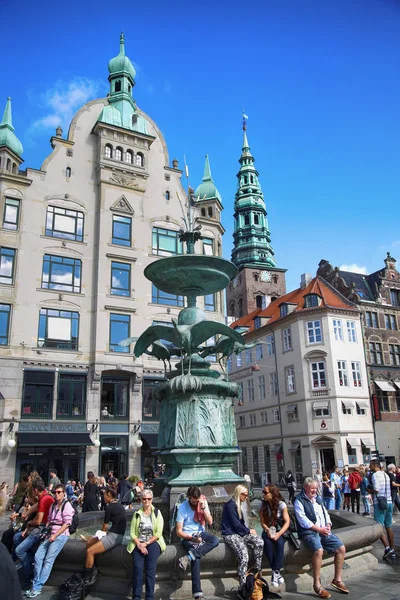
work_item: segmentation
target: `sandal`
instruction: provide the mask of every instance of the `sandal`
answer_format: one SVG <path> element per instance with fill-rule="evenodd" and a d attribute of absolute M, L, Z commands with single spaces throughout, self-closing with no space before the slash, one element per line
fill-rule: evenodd
<path fill-rule="evenodd" d="M 327 599 L 330 598 L 331 598 L 331 594 L 321 586 L 320 585 L 317 589 L 314 585 L 314 590 L 318 597 Z"/>

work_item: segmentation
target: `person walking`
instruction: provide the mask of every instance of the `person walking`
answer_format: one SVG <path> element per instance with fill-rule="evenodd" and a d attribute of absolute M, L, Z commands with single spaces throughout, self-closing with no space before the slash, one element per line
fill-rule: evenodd
<path fill-rule="evenodd" d="M 331 510 L 335 510 L 335 485 L 334 480 L 330 479 L 328 472 L 324 471 L 323 474 L 322 489 L 322 493 L 323 503 L 326 509 Z"/>
<path fill-rule="evenodd" d="M 351 491 L 351 507 L 353 514 L 355 511 L 355 504 L 357 508 L 357 514 L 360 514 L 360 486 L 362 478 L 359 472 L 358 468 L 349 475 L 348 483 Z"/>
<path fill-rule="evenodd" d="M 296 487 L 296 482 L 291 470 L 288 470 L 285 477 L 285 483 L 287 490 L 289 494 L 289 503 L 291 502 L 293 505 L 295 495 Z"/>
<path fill-rule="evenodd" d="M 49 492 L 53 492 L 54 491 L 56 486 L 61 483 L 59 478 L 58 478 L 56 469 L 51 469 L 50 471 L 50 475 L 48 489 Z"/>
<path fill-rule="evenodd" d="M 330 479 L 332 481 L 334 488 L 334 506 L 332 509 L 340 510 L 342 498 L 342 483 L 341 476 L 339 468 L 335 466 L 331 474 Z"/>
<path fill-rule="evenodd" d="M 128 474 L 123 474 L 119 482 L 117 487 L 117 491 L 119 498 L 120 503 L 125 506 L 128 507 L 131 502 L 132 502 L 134 493 L 133 491 L 133 487 L 130 481 L 128 481 Z"/>
<path fill-rule="evenodd" d="M 331 532 L 332 524 L 329 514 L 323 505 L 322 498 L 317 495 L 317 483 L 310 477 L 306 477 L 303 484 L 303 488 L 294 503 L 294 509 L 299 536 L 307 547 L 312 550 L 313 589 L 319 598 L 330 598 L 331 594 L 321 586 L 320 574 L 324 550 L 330 554 L 334 554 L 334 578 L 331 583 L 332 587 L 344 594 L 350 593 L 341 579 L 346 549 L 341 540 Z"/>
<path fill-rule="evenodd" d="M 342 474 L 341 478 L 341 482 L 344 500 L 343 498 L 343 510 L 345 510 L 350 511 L 351 495 L 351 489 L 350 489 L 348 481 L 349 477 L 349 472 L 347 467 L 345 467 Z"/>
<path fill-rule="evenodd" d="M 71 504 L 66 498 L 64 485 L 59 484 L 54 487 L 55 500 L 50 510 L 48 516 L 47 526 L 51 527 L 50 536 L 46 540 L 41 542 L 36 552 L 34 562 L 34 576 L 31 589 L 24 593 L 27 598 L 34 598 L 40 595 L 43 587 L 50 575 L 54 562 L 69 538 L 69 525 L 71 524 L 74 510 Z"/>
<path fill-rule="evenodd" d="M 392 522 L 393 506 L 391 493 L 390 480 L 388 476 L 382 469 L 379 460 L 372 460 L 370 463 L 370 470 L 372 471 L 371 486 L 370 490 L 373 494 L 374 520 L 382 525 L 386 530 L 386 534 L 381 535 L 380 539 L 385 548 L 383 560 L 396 556 L 394 549 L 394 536 L 392 528 Z"/>
<path fill-rule="evenodd" d="M 263 493 L 263 498 L 260 508 L 260 521 L 263 531 L 262 536 L 264 552 L 268 559 L 272 571 L 271 582 L 271 587 L 278 587 L 284 583 L 284 579 L 281 574 L 284 556 L 285 534 L 290 525 L 290 518 L 286 504 L 277 486 L 271 484 L 264 486 Z"/>
<path fill-rule="evenodd" d="M 387 466 L 387 473 L 389 477 L 390 481 L 391 489 L 391 493 L 393 508 L 393 513 L 395 508 L 396 506 L 399 513 L 400 511 L 400 499 L 398 494 L 400 485 L 397 481 L 397 467 L 392 463 Z"/>
<path fill-rule="evenodd" d="M 152 505 L 153 497 L 153 492 L 147 489 L 141 492 L 141 499 L 142 507 L 137 510 L 132 517 L 130 531 L 130 541 L 126 550 L 133 555 L 133 593 L 132 600 L 141 600 L 142 596 L 143 576 L 143 571 L 145 574 L 145 600 L 154 600 L 154 593 L 157 561 L 160 555 L 165 550 L 166 545 L 162 535 L 164 523 L 163 517 L 160 510 Z"/>
<path fill-rule="evenodd" d="M 185 571 L 190 564 L 191 568 L 192 588 L 193 597 L 197 600 L 205 600 L 201 587 L 200 572 L 200 559 L 220 544 L 217 537 L 206 532 L 205 525 L 211 526 L 213 521 L 206 498 L 202 495 L 199 487 L 193 485 L 188 488 L 187 493 L 187 500 L 182 503 L 179 507 L 176 519 L 176 534 L 182 540 L 181 543 L 187 554 L 179 559 L 179 567 Z"/>
<path fill-rule="evenodd" d="M 245 598 L 243 592 L 246 582 L 246 573 L 248 568 L 249 558 L 247 546 L 253 547 L 255 565 L 256 569 L 260 572 L 262 567 L 263 541 L 257 534 L 255 529 L 249 529 L 249 513 L 247 501 L 249 492 L 247 486 L 243 485 L 237 485 L 234 491 L 233 498 L 224 504 L 222 515 L 221 531 L 224 542 L 229 545 L 237 557 L 238 565 L 239 587 L 238 598 Z"/>
<path fill-rule="evenodd" d="M 82 511 L 83 512 L 99 511 L 100 494 L 96 479 L 94 474 L 91 470 L 87 474 L 88 481 L 85 484 L 83 492 L 84 495 Z"/>
<path fill-rule="evenodd" d="M 370 495 L 368 491 L 369 481 L 367 476 L 366 467 L 361 467 L 360 470 L 360 474 L 362 478 L 360 485 L 360 489 L 361 497 L 363 503 L 364 509 L 362 516 L 370 516 Z"/>

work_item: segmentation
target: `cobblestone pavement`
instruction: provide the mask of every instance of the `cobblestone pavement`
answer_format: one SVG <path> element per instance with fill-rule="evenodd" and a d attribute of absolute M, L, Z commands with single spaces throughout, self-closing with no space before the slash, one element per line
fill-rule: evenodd
<path fill-rule="evenodd" d="M 369 574 L 358 578 L 354 578 L 347 584 L 350 592 L 347 596 L 331 589 L 332 599 L 346 598 L 350 600 L 400 600 L 400 514 L 396 514 L 394 518 L 393 530 L 395 535 L 395 546 L 398 552 L 398 557 L 385 562 L 382 561 L 383 547 L 379 541 L 374 544 L 374 554 L 379 560 L 379 567 Z M 86 596 L 86 600 L 129 600 L 126 595 L 118 594 L 118 584 L 116 584 L 116 591 L 112 594 L 97 592 L 90 593 Z M 312 593 L 292 593 L 286 592 L 281 594 L 284 600 L 305 600 L 318 597 Z M 52 587 L 45 587 L 40 597 L 41 600 L 58 600 L 57 589 Z M 213 597 L 207 596 L 207 600 L 232 600 L 237 598 L 237 594 L 233 592 L 220 597 Z M 9 526 L 9 513 L 0 517 L 0 534 Z M 161 600 L 171 600 L 166 597 Z"/>

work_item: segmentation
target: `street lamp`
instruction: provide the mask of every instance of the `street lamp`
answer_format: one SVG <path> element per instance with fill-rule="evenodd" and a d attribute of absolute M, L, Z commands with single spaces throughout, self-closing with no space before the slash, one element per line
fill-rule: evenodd
<path fill-rule="evenodd" d="M 138 449 L 142 447 L 143 445 L 143 441 L 141 439 L 137 439 L 135 442 L 136 449 L 137 447 Z"/>

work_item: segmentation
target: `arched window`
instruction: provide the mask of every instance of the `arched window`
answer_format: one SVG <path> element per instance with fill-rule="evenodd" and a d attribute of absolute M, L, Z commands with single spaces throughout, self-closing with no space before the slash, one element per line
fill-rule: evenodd
<path fill-rule="evenodd" d="M 119 80 L 118 79 L 115 83 L 115 92 L 117 92 L 121 91 L 121 81 Z"/>
<path fill-rule="evenodd" d="M 206 210 L 207 209 L 203 208 L 201 210 L 201 216 L 205 216 L 204 217 L 206 216 Z"/>
<path fill-rule="evenodd" d="M 115 159 L 118 160 L 122 160 L 123 151 L 122 150 L 120 147 L 117 147 L 115 150 Z"/>
<path fill-rule="evenodd" d="M 168 202 L 170 199 L 170 192 L 167 190 L 165 193 L 165 198 Z"/>
<path fill-rule="evenodd" d="M 256 308 L 263 308 L 262 304 L 263 298 L 261 295 L 257 295 L 256 298 Z"/>
<path fill-rule="evenodd" d="M 128 93 L 132 92 L 131 91 L 131 85 L 128 85 Z"/>
<path fill-rule="evenodd" d="M 144 166 L 144 157 L 142 153 L 137 153 L 136 158 L 136 166 Z"/>
<path fill-rule="evenodd" d="M 125 158 L 126 163 L 132 164 L 133 162 L 133 152 L 131 150 L 127 150 Z"/>
<path fill-rule="evenodd" d="M 254 216 L 254 222 L 257 226 L 259 223 L 259 217 L 256 213 Z"/>
<path fill-rule="evenodd" d="M 7 159 L 7 163 L 6 168 L 7 171 L 11 171 L 11 160 L 9 159 Z"/>
<path fill-rule="evenodd" d="M 245 225 L 249 225 L 250 223 L 250 218 L 248 214 L 244 216 L 244 221 Z"/>
<path fill-rule="evenodd" d="M 12 169 L 12 173 L 15 174 L 17 173 L 17 167 L 16 163 L 13 163 Z"/>
<path fill-rule="evenodd" d="M 104 156 L 107 158 L 112 158 L 112 146 L 108 144 L 105 147 Z"/>
<path fill-rule="evenodd" d="M 212 218 L 213 216 L 213 210 L 211 206 L 209 207 L 208 208 L 208 216 Z"/>
<path fill-rule="evenodd" d="M 66 169 L 66 176 L 67 178 L 71 177 L 71 169 L 72 168 L 68 167 Z"/>

